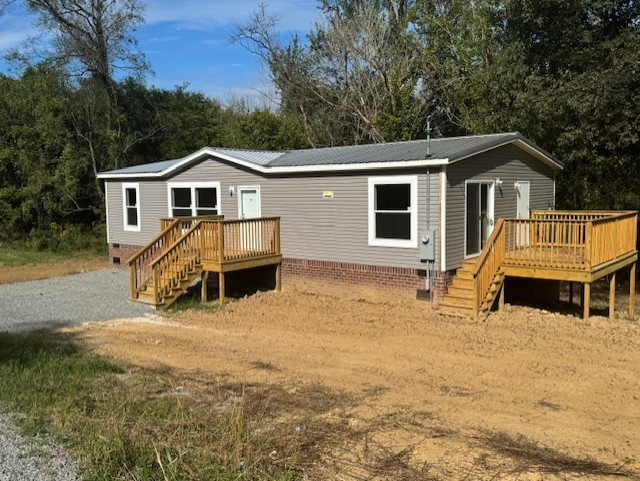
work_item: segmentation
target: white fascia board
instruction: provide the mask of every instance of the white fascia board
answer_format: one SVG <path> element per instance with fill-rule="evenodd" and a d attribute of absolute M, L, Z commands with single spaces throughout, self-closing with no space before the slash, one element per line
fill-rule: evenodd
<path fill-rule="evenodd" d="M 518 147 L 544 163 L 556 171 L 564 169 L 563 167 L 554 160 L 520 139 L 511 139 L 501 143 L 481 150 L 475 151 L 464 156 L 460 157 L 448 163 L 452 164 L 471 157 L 481 154 L 512 143 Z"/>
<path fill-rule="evenodd" d="M 116 173 L 112 174 L 108 173 L 98 174 L 98 178 L 102 179 L 163 177 L 189 163 L 206 156 L 216 157 L 263 174 L 283 174 L 329 172 L 354 171 L 366 171 L 382 169 L 396 169 L 428 167 L 447 165 L 449 158 L 424 159 L 393 162 L 374 162 L 354 164 L 333 164 L 293 166 L 272 167 L 251 163 L 211 149 L 206 148 L 200 150 L 161 172 L 151 173 Z"/>
<path fill-rule="evenodd" d="M 525 142 L 520 139 L 516 139 L 514 142 L 518 147 L 525 151 L 529 153 L 551 167 L 553 169 L 557 171 L 562 170 L 563 166 L 558 163 L 553 159 L 537 149 Z"/>

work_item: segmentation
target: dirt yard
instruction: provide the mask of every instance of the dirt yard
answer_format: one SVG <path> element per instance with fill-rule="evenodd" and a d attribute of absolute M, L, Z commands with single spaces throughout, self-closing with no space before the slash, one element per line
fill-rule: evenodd
<path fill-rule="evenodd" d="M 208 383 L 233 382 L 269 393 L 269 403 L 286 405 L 273 420 L 298 431 L 305 430 L 308 441 L 304 448 L 315 453 L 303 468 L 307 477 L 314 480 L 423 479 L 640 479 L 640 322 L 626 319 L 626 296 L 618 295 L 619 313 L 615 321 L 596 315 L 586 322 L 572 314 L 556 314 L 532 308 L 506 306 L 505 312 L 492 314 L 485 322 L 443 316 L 431 311 L 428 303 L 371 288 L 288 279 L 281 294 L 265 292 L 229 302 L 219 312 L 183 311 L 163 318 L 91 324 L 68 330 L 68 334 L 100 353 L 111 356 L 132 366 L 171 374 L 189 390 Z M 604 290 L 601 296 L 595 295 L 595 314 L 606 307 Z"/>

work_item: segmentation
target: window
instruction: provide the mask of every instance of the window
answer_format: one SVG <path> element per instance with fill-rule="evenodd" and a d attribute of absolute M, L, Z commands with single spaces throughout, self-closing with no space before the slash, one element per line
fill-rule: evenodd
<path fill-rule="evenodd" d="M 369 245 L 376 246 L 383 246 L 413 248 L 417 247 L 417 176 L 390 176 L 386 177 L 369 177 Z"/>
<path fill-rule="evenodd" d="M 140 232 L 140 207 L 139 184 L 135 183 L 122 183 L 123 193 L 123 207 L 124 229 L 126 231 L 133 231 Z"/>
<path fill-rule="evenodd" d="M 169 210 L 169 217 L 182 217 L 216 215 L 220 215 L 220 187 L 219 183 L 198 183 L 194 184 L 178 183 L 168 183 Z"/>

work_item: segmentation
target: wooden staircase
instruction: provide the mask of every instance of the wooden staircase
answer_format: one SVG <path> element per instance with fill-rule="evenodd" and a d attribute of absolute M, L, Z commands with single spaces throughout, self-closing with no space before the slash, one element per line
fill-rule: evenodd
<path fill-rule="evenodd" d="M 174 302 L 191 286 L 200 278 L 203 270 L 201 264 L 195 264 L 193 269 L 182 273 L 182 277 L 176 278 L 169 288 L 169 292 L 163 295 L 160 299 L 156 300 L 155 296 L 153 280 L 150 280 L 138 294 L 137 298 L 132 300 L 146 304 L 152 305 L 159 309 L 166 309 Z"/>
<path fill-rule="evenodd" d="M 505 276 L 503 271 L 499 270 L 495 275 L 480 305 L 479 304 L 477 315 L 474 307 L 475 302 L 474 291 L 474 283 L 473 270 L 476 263 L 476 259 L 465 261 L 461 267 L 457 272 L 452 284 L 439 307 L 440 311 L 447 314 L 458 316 L 471 317 L 475 316 L 486 317 L 489 313 L 500 293 L 503 287 Z"/>
<path fill-rule="evenodd" d="M 452 283 L 439 307 L 440 311 L 444 313 L 458 316 L 471 317 L 487 316 L 495 301 L 502 291 L 505 278 L 505 273 L 501 266 L 504 259 L 504 219 L 499 219 L 492 233 L 480 254 L 477 258 L 465 260 L 462 265 L 457 271 Z"/>
<path fill-rule="evenodd" d="M 224 220 L 220 215 L 194 218 L 162 219 L 162 232 L 128 261 L 130 276 L 130 300 L 156 306 L 160 309 L 166 309 L 200 278 L 205 282 L 208 271 L 218 273 L 220 303 L 224 301 L 225 272 L 271 265 L 276 265 L 276 290 L 280 290 L 280 266 L 282 257 L 280 251 L 280 221 L 278 217 L 234 220 Z M 206 287 L 201 290 L 202 299 L 206 302 Z"/>

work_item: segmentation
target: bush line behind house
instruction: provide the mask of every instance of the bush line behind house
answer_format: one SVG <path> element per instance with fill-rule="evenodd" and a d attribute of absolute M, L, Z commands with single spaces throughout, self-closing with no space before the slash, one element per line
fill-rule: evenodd
<path fill-rule="evenodd" d="M 74 224 L 61 225 L 53 222 L 44 228 L 33 228 L 27 235 L 10 235 L 6 232 L 0 234 L 0 249 L 5 248 L 18 252 L 23 251 L 41 252 L 46 251 L 64 254 L 72 254 L 80 252 L 106 256 L 108 250 L 106 240 L 106 227 L 104 223 L 98 221 L 92 225 Z"/>
<path fill-rule="evenodd" d="M 217 480 L 248 479 L 260 481 L 280 481 L 300 479 L 291 466 L 296 457 L 295 452 L 275 463 L 269 456 L 276 435 L 264 435 L 264 407 L 256 409 L 246 402 L 244 391 L 230 393 L 225 389 L 209 392 L 191 391 L 174 385 L 171 376 L 140 372 L 127 373 L 113 362 L 89 353 L 63 339 L 40 332 L 25 334 L 0 333 L 0 408 L 21 413 L 17 423 L 24 433 L 32 435 L 46 432 L 71 448 L 84 479 L 92 481 L 121 480 Z"/>

